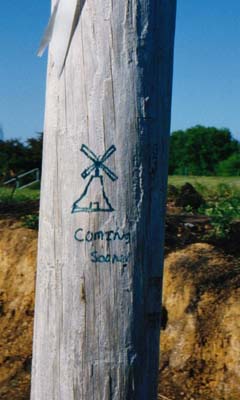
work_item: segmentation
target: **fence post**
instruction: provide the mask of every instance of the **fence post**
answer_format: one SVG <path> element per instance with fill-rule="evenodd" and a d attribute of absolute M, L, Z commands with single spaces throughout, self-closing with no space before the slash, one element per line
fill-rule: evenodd
<path fill-rule="evenodd" d="M 168 164 L 174 32 L 176 4 L 175 0 L 86 0 L 74 14 L 74 25 L 62 68 L 59 59 L 61 43 L 54 34 L 50 47 L 48 69 L 42 180 L 33 357 L 31 400 L 155 400 L 157 395 L 160 320 L 165 207 Z M 57 21 L 63 14 L 54 7 L 56 29 L 65 29 L 65 20 Z"/>

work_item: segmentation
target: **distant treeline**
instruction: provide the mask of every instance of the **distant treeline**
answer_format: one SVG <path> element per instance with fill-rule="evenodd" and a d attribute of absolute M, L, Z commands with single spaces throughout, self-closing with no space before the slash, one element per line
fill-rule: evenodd
<path fill-rule="evenodd" d="M 206 127 L 199 125 L 184 131 L 180 130 L 172 133 L 170 140 L 170 151 L 169 174 L 172 175 L 185 175 L 208 176 L 212 175 L 225 176 L 233 176 L 240 175 L 240 143 L 232 137 L 231 132 L 227 129 L 218 129 L 214 127 Z"/>
<path fill-rule="evenodd" d="M 206 127 L 198 125 L 184 131 L 180 130 L 172 133 L 170 140 L 170 150 L 169 175 L 189 175 L 206 176 L 210 175 L 227 176 L 240 175 L 240 143 L 232 137 L 231 132 L 227 129 L 218 129 L 214 127 Z M 16 139 L 4 141 L 0 141 L 0 181 L 4 181 L 10 177 L 15 176 L 23 172 L 36 168 L 41 169 L 42 157 L 42 146 L 43 134 L 39 133 L 35 138 L 30 138 L 24 143 Z"/>
<path fill-rule="evenodd" d="M 43 134 L 39 133 L 35 138 L 30 138 L 24 143 L 19 140 L 15 139 L 3 141 L 0 140 L 0 181 L 3 181 L 11 177 L 13 177 L 23 172 L 31 170 L 35 168 L 41 169 L 42 157 L 42 150 Z"/>

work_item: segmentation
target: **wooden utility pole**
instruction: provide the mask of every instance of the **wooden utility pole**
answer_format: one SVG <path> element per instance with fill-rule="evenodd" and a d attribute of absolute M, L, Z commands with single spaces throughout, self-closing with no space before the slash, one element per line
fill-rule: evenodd
<path fill-rule="evenodd" d="M 35 317 L 31 400 L 155 400 L 157 391 L 164 231 L 164 221 L 168 164 L 174 32 L 176 0 L 100 0 L 72 1 L 53 1 L 54 18 L 47 34 L 52 37 L 49 54 L 46 105 L 42 184 Z M 68 14 L 63 10 L 68 2 Z M 61 38 L 61 29 L 66 31 Z"/>

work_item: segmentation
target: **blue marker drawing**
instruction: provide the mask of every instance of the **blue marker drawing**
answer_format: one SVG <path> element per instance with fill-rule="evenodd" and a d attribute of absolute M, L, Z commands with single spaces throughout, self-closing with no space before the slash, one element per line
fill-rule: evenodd
<path fill-rule="evenodd" d="M 90 176 L 90 178 L 80 198 L 75 201 L 72 207 L 72 213 L 83 212 L 110 212 L 115 211 L 111 204 L 106 194 L 104 187 L 104 181 L 102 173 L 101 175 L 102 170 L 113 182 L 118 179 L 117 175 L 112 171 L 104 164 L 109 157 L 116 151 L 116 147 L 113 145 L 105 152 L 103 156 L 98 156 L 91 150 L 87 146 L 83 144 L 80 150 L 93 162 L 88 168 L 83 171 L 81 175 L 83 179 L 85 179 Z M 91 185 L 97 186 L 97 199 L 91 199 L 90 189 Z M 94 173 L 94 175 L 90 174 Z"/>

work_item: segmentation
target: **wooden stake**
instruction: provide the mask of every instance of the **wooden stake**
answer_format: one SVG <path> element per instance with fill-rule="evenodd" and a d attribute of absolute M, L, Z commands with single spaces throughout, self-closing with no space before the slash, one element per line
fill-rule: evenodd
<path fill-rule="evenodd" d="M 86 0 L 70 46 L 64 68 L 60 78 L 56 63 L 57 55 L 53 40 L 49 54 L 46 105 L 40 224 L 36 297 L 31 400 L 156 400 L 158 372 L 164 230 L 170 120 L 175 9 L 175 0 Z"/>

